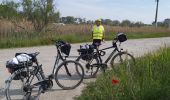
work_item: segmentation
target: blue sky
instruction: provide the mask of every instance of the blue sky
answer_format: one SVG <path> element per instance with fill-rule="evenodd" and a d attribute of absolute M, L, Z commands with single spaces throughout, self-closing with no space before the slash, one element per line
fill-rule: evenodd
<path fill-rule="evenodd" d="M 61 16 L 69 16 L 69 15 L 77 17 L 83 17 L 87 19 L 91 19 L 94 20 L 98 18 L 104 18 L 104 19 L 108 18 L 113 20 L 117 20 L 116 19 L 121 21 L 125 19 L 128 19 L 132 21 L 142 21 L 142 22 L 150 24 L 151 23 L 154 21 L 155 15 L 156 4 L 155 0 L 56 0 L 57 9 L 61 12 Z M 170 18 L 170 12 L 169 14 L 170 8 L 170 0 L 160 0 L 159 8 L 159 12 L 158 21 L 162 21 L 166 18 Z"/>
<path fill-rule="evenodd" d="M 80 17 L 92 20 L 99 18 L 107 19 L 108 18 L 113 20 L 117 20 L 121 21 L 125 19 L 128 19 L 132 21 L 141 21 L 145 23 L 149 24 L 153 22 L 155 17 L 155 12 L 156 4 L 155 0 L 55 0 L 56 10 L 60 11 L 62 17 L 63 16 L 69 16 Z M 170 8 L 170 0 L 160 0 L 159 9 L 158 21 L 162 21 L 166 18 L 170 18 L 170 12 L 169 14 Z M 14 1 L 18 1 L 20 0 L 16 0 Z M 0 0 L 1 3 L 2 0 Z"/>

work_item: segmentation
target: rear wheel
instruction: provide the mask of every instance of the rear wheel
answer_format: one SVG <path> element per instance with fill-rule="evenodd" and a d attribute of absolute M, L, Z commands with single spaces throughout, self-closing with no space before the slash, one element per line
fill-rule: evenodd
<path fill-rule="evenodd" d="M 126 52 L 120 52 L 114 56 L 111 61 L 111 67 L 116 70 L 120 67 L 119 66 L 124 64 L 126 68 L 126 70 L 130 72 L 131 70 L 131 66 L 135 64 L 135 58 L 130 54 Z"/>
<path fill-rule="evenodd" d="M 55 73 L 55 80 L 59 87 L 63 88 L 61 89 L 67 89 L 65 90 L 72 89 L 73 89 L 80 85 L 83 80 L 84 76 L 84 70 L 81 64 L 75 61 L 74 61 L 68 60 L 70 61 L 64 61 L 64 62 L 60 64 Z M 77 71 L 78 69 L 79 73 Z"/>
<path fill-rule="evenodd" d="M 78 57 L 76 61 L 78 61 L 83 67 L 85 71 L 84 75 L 85 73 L 85 76 L 83 77 L 87 78 L 91 78 L 95 77 L 99 69 L 99 65 L 98 67 L 97 65 L 99 62 L 97 58 L 93 58 L 92 55 L 82 55 Z M 87 56 L 87 59 L 84 59 L 84 56 Z"/>
<path fill-rule="evenodd" d="M 29 73 L 24 69 L 20 69 L 16 71 L 12 74 L 11 75 L 7 81 L 6 80 L 5 93 L 7 100 L 28 100 L 35 99 L 37 96 L 37 94 L 39 90 L 39 88 L 35 88 L 31 89 L 30 86 L 31 84 L 28 82 L 27 81 Z M 37 82 L 38 80 L 39 79 L 35 78 L 34 77 L 33 82 Z"/>

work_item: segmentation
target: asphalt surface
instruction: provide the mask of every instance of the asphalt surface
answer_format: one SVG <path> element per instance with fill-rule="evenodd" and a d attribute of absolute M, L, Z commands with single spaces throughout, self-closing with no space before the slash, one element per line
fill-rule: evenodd
<path fill-rule="evenodd" d="M 54 64 L 56 53 L 57 53 L 56 48 L 54 45 L 49 45 L 51 46 L 43 46 L 33 47 L 23 48 L 5 49 L 0 49 L 0 100 L 5 100 L 3 90 L 5 86 L 5 81 L 9 76 L 10 75 L 7 71 L 5 67 L 5 64 L 7 60 L 9 60 L 14 57 L 15 53 L 20 52 L 28 52 L 26 53 L 40 52 L 40 55 L 38 55 L 38 59 L 41 64 L 43 65 L 43 69 L 46 75 L 49 75 L 52 71 L 53 66 Z M 129 40 L 121 44 L 121 48 L 122 48 L 126 51 L 127 51 L 136 57 L 139 57 L 152 52 L 162 47 L 169 47 L 170 45 L 170 37 L 165 37 L 163 38 L 157 38 L 141 39 L 137 39 Z M 63 90 L 56 85 L 55 81 L 53 81 L 54 83 L 54 87 L 49 91 L 44 94 L 41 95 L 40 100 L 70 100 L 74 99 L 72 98 L 81 94 L 81 92 L 88 82 L 96 80 L 94 79 L 85 79 L 81 85 L 75 89 L 73 90 Z M 72 44 L 71 53 L 70 55 L 75 56 L 77 56 L 78 55 L 77 50 L 78 49 L 80 45 L 86 44 L 87 43 L 83 43 L 79 44 Z M 112 45 L 112 42 L 110 41 L 105 41 L 100 48 L 102 48 L 107 47 Z M 103 57 L 104 60 L 112 50 L 111 49 L 106 51 L 107 52 L 106 56 Z"/>

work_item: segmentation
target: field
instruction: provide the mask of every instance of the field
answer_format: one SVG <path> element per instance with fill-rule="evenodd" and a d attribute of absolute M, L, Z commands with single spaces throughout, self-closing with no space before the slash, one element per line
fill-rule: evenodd
<path fill-rule="evenodd" d="M 96 82 L 90 83 L 89 83 L 87 87 L 83 92 L 81 96 L 76 98 L 76 100 L 170 100 L 170 85 L 169 87 L 170 79 L 170 73 L 169 75 L 170 69 L 170 61 L 169 63 L 170 55 L 170 48 L 164 48 L 166 49 L 161 49 L 155 53 L 149 54 L 143 57 L 139 58 L 136 59 L 136 65 L 132 66 L 131 67 L 131 72 L 129 72 L 125 69 L 125 65 L 120 65 L 118 70 L 112 70 L 103 75 L 101 75 L 97 78 Z"/>
<path fill-rule="evenodd" d="M 46 28 L 48 29 L 41 31 L 43 32 L 38 32 L 34 31 L 32 24 L 29 22 L 24 21 L 20 22 L 14 24 L 8 21 L 2 20 L 0 20 L 0 48 L 5 48 L 20 47 L 31 46 L 44 45 L 48 45 L 54 43 L 50 40 L 56 40 L 61 39 L 72 43 L 79 42 L 84 42 L 91 41 L 91 29 L 92 25 L 66 25 L 62 26 L 57 24 L 51 24 Z M 170 36 L 170 29 L 160 27 L 156 28 L 151 26 L 141 27 L 129 27 L 109 26 L 104 26 L 105 28 L 106 37 L 105 40 L 112 40 L 117 32 L 122 32 L 126 33 L 128 38 L 132 39 L 137 38 L 148 38 L 161 37 L 165 37 Z"/>

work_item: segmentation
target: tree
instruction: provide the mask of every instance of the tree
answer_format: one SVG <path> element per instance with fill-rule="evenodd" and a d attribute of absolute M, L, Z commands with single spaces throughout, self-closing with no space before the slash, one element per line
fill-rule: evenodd
<path fill-rule="evenodd" d="M 115 26 L 119 26 L 120 25 L 120 21 L 116 20 L 114 20 L 112 22 L 114 27 Z"/>
<path fill-rule="evenodd" d="M 121 23 L 121 26 L 130 26 L 131 25 L 131 21 L 127 20 L 123 20 Z"/>
<path fill-rule="evenodd" d="M 138 27 L 144 26 L 144 23 L 139 21 L 140 22 L 135 22 L 133 26 Z"/>
<path fill-rule="evenodd" d="M 3 18 L 8 19 L 12 20 L 10 19 L 15 19 L 19 17 L 20 17 L 20 15 L 17 11 L 17 9 L 19 6 L 19 4 L 14 2 L 15 1 L 6 1 L 5 3 L 5 1 L 1 4 L 0 5 L 0 16 Z"/>
<path fill-rule="evenodd" d="M 46 28 L 48 24 L 48 23 L 52 22 L 56 22 L 59 21 L 59 12 L 55 12 L 54 9 L 53 0 L 23 0 L 21 4 L 22 4 L 23 10 L 23 12 L 25 16 L 28 20 L 32 21 L 32 22 L 34 25 L 35 30 L 39 32 L 41 32 L 43 29 L 46 30 Z"/>
<path fill-rule="evenodd" d="M 165 27 L 169 27 L 170 29 L 170 19 L 165 19 L 163 22 L 163 23 Z"/>
<path fill-rule="evenodd" d="M 106 20 L 102 20 L 104 21 L 103 24 L 109 25 L 113 25 L 112 20 L 108 19 L 104 19 Z"/>

